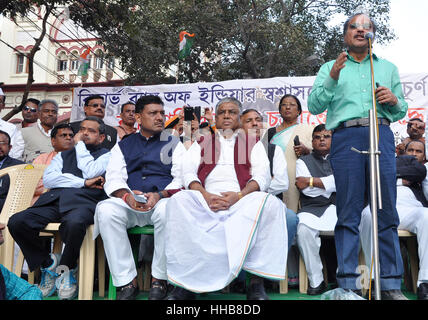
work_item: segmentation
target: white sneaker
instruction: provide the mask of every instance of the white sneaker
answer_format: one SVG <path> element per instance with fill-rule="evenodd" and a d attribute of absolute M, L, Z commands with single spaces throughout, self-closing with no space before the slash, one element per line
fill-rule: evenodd
<path fill-rule="evenodd" d="M 59 275 L 55 282 L 58 293 L 58 296 L 60 300 L 70 300 L 76 297 L 78 292 L 77 288 L 78 288 L 76 277 L 77 275 L 77 267 L 74 269 L 70 270 L 67 268 L 64 272 Z M 63 267 L 65 266 L 61 266 L 59 267 Z"/>
<path fill-rule="evenodd" d="M 48 297 L 50 296 L 56 291 L 56 287 L 55 282 L 58 276 L 59 275 L 55 272 L 58 265 L 60 259 L 60 255 L 58 254 L 50 254 L 50 256 L 53 261 L 53 262 L 49 267 L 45 268 L 41 268 L 41 279 L 40 283 L 38 287 L 41 291 L 43 295 L 43 297 Z"/>

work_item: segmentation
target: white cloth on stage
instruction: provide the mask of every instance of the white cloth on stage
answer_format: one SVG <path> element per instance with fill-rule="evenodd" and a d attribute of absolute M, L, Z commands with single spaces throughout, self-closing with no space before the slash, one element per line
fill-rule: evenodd
<path fill-rule="evenodd" d="M 216 212 L 211 211 L 202 195 L 199 191 L 187 190 L 175 194 L 168 202 L 166 208 L 166 249 L 168 281 L 195 292 L 206 292 L 220 290 L 229 284 L 239 273 L 243 269 L 260 276 L 278 280 L 285 278 L 287 251 L 287 232 L 285 216 L 286 206 L 274 196 L 265 193 L 270 183 L 269 161 L 262 143 L 258 142 L 253 148 L 250 155 L 251 169 L 251 179 L 257 182 L 261 191 L 248 194 L 228 209 Z M 239 192 L 240 188 L 234 167 L 234 153 L 235 135 L 227 139 L 220 136 L 220 154 L 217 164 L 207 177 L 204 186 L 207 191 L 214 194 L 228 191 Z M 201 160 L 201 149 L 199 145 L 195 145 L 187 151 L 183 164 L 184 185 L 187 189 L 191 182 L 198 181 L 197 171 Z"/>
<path fill-rule="evenodd" d="M 187 190 L 175 194 L 169 201 L 167 205 L 166 242 L 166 249 L 168 280 L 174 284 L 195 292 L 207 292 L 219 290 L 225 287 L 236 277 L 242 269 L 259 276 L 277 280 L 285 279 L 287 252 L 287 233 L 285 217 L 286 206 L 274 196 L 263 192 L 253 192 L 245 196 L 228 210 L 217 212 L 211 211 L 202 195 L 199 191 Z"/>
<path fill-rule="evenodd" d="M 422 186 L 424 195 L 427 200 L 428 198 L 428 173 L 425 178 L 422 182 Z M 424 164 L 427 169 L 427 173 L 428 171 L 428 162 Z"/>
<path fill-rule="evenodd" d="M 397 209 L 399 216 L 400 222 L 398 229 L 406 230 L 416 234 L 418 245 L 419 266 L 418 281 L 417 286 L 422 282 L 420 281 L 428 282 L 428 208 L 423 206 L 421 202 L 417 200 L 415 196 L 409 187 L 401 185 L 399 185 L 401 179 L 397 179 Z"/>
<path fill-rule="evenodd" d="M 104 187 L 106 192 L 111 198 L 99 202 L 96 208 L 94 219 L 94 239 L 101 234 L 107 259 L 112 276 L 113 284 L 117 287 L 125 285 L 132 281 L 137 274 L 131 246 L 128 238 L 127 229 L 137 226 L 143 226 L 149 224 L 153 224 L 154 228 L 154 241 L 155 245 L 152 266 L 152 275 L 158 279 L 167 279 L 166 269 L 164 228 L 165 220 L 165 206 L 169 199 L 162 199 L 157 203 L 153 209 L 147 212 L 142 212 L 131 209 L 123 200 L 112 196 L 113 192 L 120 189 L 126 189 L 130 191 L 127 181 L 128 177 L 124 157 L 118 144 L 116 144 L 111 151 L 112 153 L 106 172 L 106 181 Z M 182 187 L 181 172 L 181 161 L 185 152 L 184 146 L 179 142 L 172 155 L 172 165 L 171 173 L 174 179 L 165 189 L 176 189 Z"/>
<path fill-rule="evenodd" d="M 332 204 L 326 210 L 320 217 L 308 212 L 302 212 L 298 213 L 299 223 L 297 229 L 297 243 L 300 251 L 305 262 L 305 266 L 307 271 L 310 286 L 314 288 L 320 285 L 323 280 L 323 276 L 322 269 L 323 267 L 319 253 L 321 245 L 321 240 L 319 235 L 319 231 L 333 231 L 337 221 L 336 206 Z M 333 174 L 325 177 L 320 177 L 325 188 L 312 187 L 308 187 L 302 190 L 302 193 L 310 197 L 315 197 L 322 196 L 329 198 L 332 193 L 336 191 Z M 299 158 L 296 162 L 296 177 L 312 177 L 304 161 Z"/>
<path fill-rule="evenodd" d="M 416 234 L 418 243 L 419 269 L 417 286 L 422 282 L 428 282 L 428 254 L 427 250 L 428 244 L 428 208 L 424 207 L 420 201 L 418 201 L 410 188 L 402 185 L 402 180 L 397 178 L 397 202 L 396 206 L 400 221 L 398 229 L 406 230 Z M 372 242 L 371 233 L 371 212 L 368 205 L 363 211 L 360 228 L 361 226 L 365 231 L 366 237 L 361 236 L 361 240 L 364 252 L 366 256 L 366 264 L 370 269 L 371 261 Z"/>

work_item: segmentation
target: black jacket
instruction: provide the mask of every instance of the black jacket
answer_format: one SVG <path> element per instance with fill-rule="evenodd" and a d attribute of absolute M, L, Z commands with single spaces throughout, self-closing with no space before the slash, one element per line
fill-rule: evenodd
<path fill-rule="evenodd" d="M 0 212 L 2 209 L 8 193 L 10 182 L 9 176 L 5 174 L 5 176 L 0 177 Z M 24 162 L 20 160 L 6 156 L 6 157 L 1 168 L 1 169 L 16 165 L 23 164 L 24 164 Z"/>

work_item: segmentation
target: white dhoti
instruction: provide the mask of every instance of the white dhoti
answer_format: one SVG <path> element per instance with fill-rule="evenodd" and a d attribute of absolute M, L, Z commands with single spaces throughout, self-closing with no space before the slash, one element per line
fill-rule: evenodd
<path fill-rule="evenodd" d="M 424 207 L 408 206 L 397 206 L 397 210 L 399 215 L 400 223 L 398 229 L 406 230 L 416 234 L 418 245 L 419 267 L 418 279 L 417 286 L 419 286 L 421 282 L 428 282 L 428 221 L 428 208 Z"/>
<path fill-rule="evenodd" d="M 242 269 L 259 276 L 277 280 L 285 279 L 287 252 L 287 232 L 285 216 L 286 206 L 273 196 L 263 192 L 254 192 L 244 197 L 228 210 L 216 212 L 211 211 L 201 193 L 197 191 L 186 190 L 175 194 L 169 201 L 166 207 L 167 220 L 165 229 L 167 266 L 168 280 L 174 284 L 195 292 L 207 292 L 219 290 L 225 287 L 236 277 Z"/>
<path fill-rule="evenodd" d="M 308 276 L 310 286 L 314 288 L 320 285 L 323 280 L 323 275 L 322 271 L 323 267 L 319 252 L 320 252 L 321 240 L 319 235 L 320 231 L 334 231 L 337 220 L 336 208 L 335 205 L 330 205 L 320 218 L 311 213 L 305 212 L 298 213 L 299 223 L 297 229 L 297 236 L 296 238 L 299 249 L 304 261 Z"/>
<path fill-rule="evenodd" d="M 145 212 L 136 211 L 127 206 L 122 199 L 113 197 L 103 201 L 99 202 L 96 208 L 94 219 L 94 240 L 100 234 L 103 240 L 104 248 L 106 255 L 114 286 L 118 287 L 128 284 L 137 276 L 137 272 L 131 246 L 128 237 L 127 229 L 137 226 L 142 226 L 150 224 L 154 224 L 154 254 L 152 264 L 152 275 L 158 279 L 167 279 L 166 268 L 164 230 L 165 206 L 169 199 L 161 199 L 152 210 Z"/>

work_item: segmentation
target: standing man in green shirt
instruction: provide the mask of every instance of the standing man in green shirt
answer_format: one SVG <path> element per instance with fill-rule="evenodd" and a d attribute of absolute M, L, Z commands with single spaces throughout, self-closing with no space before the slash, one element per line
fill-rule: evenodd
<path fill-rule="evenodd" d="M 370 61 L 368 43 L 365 34 L 369 32 L 375 34 L 376 28 L 374 23 L 367 15 L 360 13 L 350 17 L 344 24 L 344 40 L 348 51 L 340 53 L 337 59 L 324 64 L 319 71 L 308 100 L 308 109 L 313 114 L 319 114 L 327 110 L 326 128 L 333 131 L 331 151 L 331 162 L 337 190 L 337 213 L 338 219 L 335 229 L 335 239 L 338 264 L 337 279 L 339 287 L 357 291 L 359 236 L 359 225 L 363 209 L 370 201 L 369 156 L 352 151 L 351 147 L 361 150 L 369 150 L 369 110 L 372 106 Z M 398 70 L 392 63 L 373 55 L 374 79 L 378 86 L 375 92 L 377 104 L 378 126 L 379 124 L 380 176 L 382 191 L 383 209 L 378 211 L 378 226 L 381 299 L 401 300 L 406 299 L 400 290 L 403 268 L 397 229 L 399 222 L 396 206 L 396 172 L 394 139 L 389 124 L 403 118 L 407 111 L 407 104 L 403 97 Z"/>

